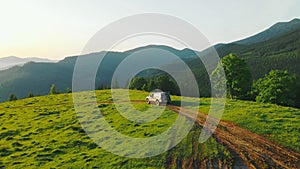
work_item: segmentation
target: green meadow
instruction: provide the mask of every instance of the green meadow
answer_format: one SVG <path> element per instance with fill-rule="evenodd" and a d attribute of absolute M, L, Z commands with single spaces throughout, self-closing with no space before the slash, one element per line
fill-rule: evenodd
<path fill-rule="evenodd" d="M 10 102 L 0 104 L 1 131 L 0 136 L 0 168 L 104 168 L 160 168 L 182 166 L 179 162 L 192 159 L 204 160 L 209 159 L 223 159 L 229 163 L 229 152 L 212 138 L 202 145 L 197 142 L 201 130 L 200 126 L 194 125 L 189 134 L 174 148 L 158 156 L 143 158 L 128 158 L 115 155 L 99 147 L 85 132 L 80 124 L 74 109 L 71 94 L 58 94 L 31 98 Z M 142 124 L 133 123 L 120 115 L 113 104 L 91 104 L 87 107 L 98 107 L 104 115 L 107 122 L 117 131 L 132 137 L 150 137 L 158 134 L 168 129 L 173 123 L 178 116 L 176 113 L 167 110 L 163 112 L 159 118 L 153 121 Z M 104 90 L 102 91 L 96 91 L 98 102 L 112 101 L 109 90 Z M 131 98 L 141 99 L 146 93 L 135 91 L 131 94 Z M 147 109 L 150 105 L 138 103 L 133 105 L 140 110 Z M 83 101 L 88 98 L 82 97 Z M 153 145 L 154 148 L 158 145 Z"/>
<path fill-rule="evenodd" d="M 83 129 L 80 123 L 86 121 L 83 110 L 76 114 L 72 98 L 72 94 L 58 94 L 31 98 L 16 101 L 0 103 L 0 168 L 176 168 L 180 168 L 185 165 L 184 162 L 195 160 L 201 161 L 217 159 L 221 160 L 225 163 L 230 164 L 231 162 L 230 154 L 226 148 L 219 144 L 212 138 L 202 144 L 198 143 L 198 138 L 202 128 L 198 125 L 194 125 L 188 135 L 177 145 L 174 148 L 156 156 L 144 158 L 133 158 L 123 157 L 113 154 L 98 146 L 86 133 Z M 294 149 L 300 152 L 300 140 L 299 136 L 300 130 L 300 110 L 291 108 L 245 101 L 227 100 L 226 107 L 222 119 L 232 121 L 242 127 L 271 139 L 283 145 Z M 142 112 L 148 111 L 151 113 L 136 114 L 142 119 L 152 119 L 144 123 L 133 122 L 127 119 L 117 111 L 116 105 L 104 103 L 113 101 L 110 90 L 101 90 L 96 92 L 96 97 L 89 98 L 89 95 L 84 92 L 80 94 L 83 97 L 79 99 L 87 110 L 94 109 L 99 109 L 103 113 L 94 112 L 94 115 L 99 116 L 103 114 L 105 119 L 113 129 L 127 136 L 138 138 L 147 138 L 158 135 L 171 127 L 178 115 L 174 112 L 143 103 L 133 103 L 134 108 Z M 148 93 L 140 91 L 130 91 L 130 99 L 135 100 L 143 100 Z M 200 111 L 206 114 L 209 110 L 210 102 L 209 98 L 200 99 Z M 121 108 L 124 114 L 131 118 L 130 115 L 136 113 L 125 105 Z M 176 96 L 172 96 L 174 103 L 179 103 L 180 97 Z M 100 126 L 89 125 L 97 132 Z M 115 101 L 122 101 L 126 99 L 121 97 Z M 161 113 L 156 115 L 156 110 Z M 151 145 L 155 148 L 159 145 Z M 105 144 L 115 144 L 106 142 Z"/>

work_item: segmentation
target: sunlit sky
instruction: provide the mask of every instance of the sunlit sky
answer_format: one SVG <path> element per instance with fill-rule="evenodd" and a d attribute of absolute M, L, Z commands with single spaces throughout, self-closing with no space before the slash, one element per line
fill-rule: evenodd
<path fill-rule="evenodd" d="M 211 44 L 231 42 L 252 35 L 261 31 L 280 21 L 288 21 L 294 18 L 300 18 L 300 0 L 263 0 L 242 1 L 230 0 L 214 0 L 210 1 L 198 0 L 153 0 L 149 1 L 139 0 L 33 0 L 20 1 L 14 0 L 0 0 L 0 57 L 12 56 L 25 57 L 35 57 L 55 59 L 61 59 L 67 56 L 76 55 L 80 54 L 84 46 L 87 42 L 95 33 L 108 24 L 123 17 L 143 13 L 159 13 L 171 15 L 182 19 L 190 23 L 200 30 L 207 38 Z M 131 47 L 128 44 L 127 47 L 116 49 L 119 50 L 126 50 Z"/>

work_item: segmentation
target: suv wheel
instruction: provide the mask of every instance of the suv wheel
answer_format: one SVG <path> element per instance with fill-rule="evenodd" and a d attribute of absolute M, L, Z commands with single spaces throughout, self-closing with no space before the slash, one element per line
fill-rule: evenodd
<path fill-rule="evenodd" d="M 151 104 L 150 103 L 149 99 L 146 99 L 147 104 Z"/>
<path fill-rule="evenodd" d="M 156 105 L 159 106 L 160 106 L 160 103 L 157 99 L 156 101 Z"/>

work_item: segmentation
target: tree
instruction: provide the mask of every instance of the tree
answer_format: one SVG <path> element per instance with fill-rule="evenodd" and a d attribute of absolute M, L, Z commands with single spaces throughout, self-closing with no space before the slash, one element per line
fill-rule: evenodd
<path fill-rule="evenodd" d="M 29 92 L 28 97 L 29 98 L 34 97 L 33 93 L 31 92 Z"/>
<path fill-rule="evenodd" d="M 144 91 L 148 91 L 148 85 L 145 83 L 142 87 L 143 92 Z"/>
<path fill-rule="evenodd" d="M 137 77 L 133 78 L 129 86 L 129 89 L 143 90 L 142 89 L 145 84 L 147 87 L 147 82 L 145 78 L 143 77 Z"/>
<path fill-rule="evenodd" d="M 58 94 L 58 91 L 57 93 L 56 88 L 54 84 L 53 83 L 50 89 L 49 94 L 49 95 L 56 94 Z"/>
<path fill-rule="evenodd" d="M 222 83 L 226 83 L 228 96 L 232 99 L 247 99 L 248 95 L 251 90 L 251 74 L 249 69 L 247 65 L 244 60 L 240 58 L 233 54 L 228 54 L 230 55 L 225 56 L 219 63 L 217 67 L 212 73 L 212 79 L 219 79 L 222 74 L 221 71 L 224 70 L 226 78 L 225 82 L 223 81 L 215 81 L 216 85 L 213 87 L 217 87 L 223 85 Z"/>
<path fill-rule="evenodd" d="M 72 93 L 72 89 L 71 88 L 67 88 L 66 91 L 66 93 Z"/>
<path fill-rule="evenodd" d="M 300 108 L 300 85 L 298 82 L 297 89 L 297 91 L 296 94 L 297 92 L 296 96 L 295 107 Z"/>
<path fill-rule="evenodd" d="M 97 90 L 101 90 L 110 89 L 109 86 L 104 83 L 101 83 L 97 88 Z"/>
<path fill-rule="evenodd" d="M 11 101 L 18 100 L 15 94 L 10 94 L 8 101 Z"/>
<path fill-rule="evenodd" d="M 179 89 L 176 84 L 176 83 L 170 76 L 166 75 L 162 75 L 158 77 L 155 84 L 156 84 L 156 87 L 161 90 L 166 92 L 170 92 L 170 94 L 172 94 L 176 95 L 180 94 Z"/>
<path fill-rule="evenodd" d="M 111 88 L 113 89 L 117 89 L 120 88 L 117 78 L 115 78 L 113 79 L 112 80 Z"/>
<path fill-rule="evenodd" d="M 289 71 L 272 70 L 266 75 L 262 78 L 261 78 L 254 84 L 253 88 L 253 92 L 256 96 L 256 101 L 266 103 L 270 103 L 282 105 L 287 106 L 295 106 L 297 94 L 297 80 L 296 75 L 292 76 L 287 72 Z"/>
<path fill-rule="evenodd" d="M 154 80 L 152 79 L 150 79 L 148 87 L 148 90 L 146 91 L 152 91 L 156 89 L 157 87 Z"/>
<path fill-rule="evenodd" d="M 102 82 L 97 88 L 97 90 L 101 90 L 105 89 L 105 86 Z"/>

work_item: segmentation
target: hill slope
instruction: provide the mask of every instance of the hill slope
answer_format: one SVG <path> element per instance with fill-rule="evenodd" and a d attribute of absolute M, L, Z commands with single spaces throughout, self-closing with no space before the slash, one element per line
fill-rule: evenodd
<path fill-rule="evenodd" d="M 290 74 L 295 74 L 299 77 L 298 81 L 300 85 L 300 67 L 297 65 L 300 65 L 300 28 L 295 30 L 288 32 L 280 36 L 270 39 L 266 41 L 249 45 L 245 45 L 234 43 L 218 45 L 216 50 L 221 58 L 231 53 L 235 53 L 238 56 L 244 58 L 251 72 L 252 77 L 254 81 L 262 77 L 266 74 L 275 69 L 282 70 L 288 70 Z M 200 59 L 193 58 L 185 60 L 195 75 L 196 79 L 198 82 L 200 90 L 200 96 L 209 97 L 210 95 L 210 84 L 208 76 L 208 72 L 212 72 L 216 65 L 209 65 L 209 70 L 206 70 Z M 206 50 L 201 52 L 203 58 L 209 59 L 210 55 L 210 48 Z M 171 63 L 168 67 L 179 67 L 179 63 Z"/>
<path fill-rule="evenodd" d="M 70 168 L 72 167 L 81 168 L 166 168 L 173 167 L 186 168 L 195 160 L 204 163 L 195 163 L 193 167 L 199 167 L 213 161 L 218 164 L 218 160 L 224 165 L 230 165 L 230 156 L 227 150 L 213 139 L 203 144 L 196 143 L 201 128 L 199 126 L 195 126 L 187 137 L 178 145 L 173 149 L 160 155 L 153 157 L 138 159 L 121 157 L 110 153 L 101 148 L 91 140 L 81 127 L 73 108 L 72 99 L 70 94 L 57 95 L 38 97 L 6 103 L 0 104 L 0 108 L 1 112 L 0 117 L 1 121 L 0 125 L 1 129 L 0 136 L 0 166 L 7 168 Z M 177 117 L 177 114 L 169 110 L 164 111 L 160 117 L 153 122 L 143 123 L 135 123 L 126 119 L 117 112 L 114 105 L 101 104 L 101 102 L 111 101 L 110 91 L 97 91 L 97 99 L 100 103 L 98 105 L 101 110 L 105 114 L 105 118 L 115 130 L 132 137 L 144 138 L 153 136 L 163 132 L 169 128 Z M 135 91 L 133 99 L 139 99 L 148 93 Z M 149 105 L 145 104 L 134 104 L 135 107 L 142 111 L 147 109 Z M 90 107 L 95 107 L 90 103 L 85 103 Z M 190 143 L 196 141 L 193 145 Z"/>
<path fill-rule="evenodd" d="M 282 35 L 263 42 L 253 44 L 249 45 L 241 45 L 234 43 L 222 46 L 216 49 L 221 57 L 222 57 L 230 53 L 236 53 L 239 57 L 243 57 L 247 62 L 249 67 L 252 71 L 252 75 L 254 79 L 260 78 L 265 74 L 274 69 L 287 70 L 293 74 L 297 74 L 300 78 L 300 69 L 298 65 L 300 64 L 300 28 L 289 32 Z"/>
<path fill-rule="evenodd" d="M 82 129 L 75 112 L 71 94 L 60 94 L 58 95 L 36 97 L 12 102 L 8 102 L 0 104 L 0 117 L 1 121 L 0 125 L 1 129 L 0 134 L 0 166 L 6 168 L 70 168 L 74 167 L 81 168 L 195 168 L 205 168 L 212 165 L 218 168 L 229 167 L 241 167 L 246 162 L 255 163 L 258 161 L 240 161 L 239 154 L 235 154 L 225 146 L 220 145 L 213 137 L 203 144 L 198 143 L 199 134 L 201 130 L 201 126 L 195 125 L 185 139 L 174 148 L 160 155 L 153 157 L 139 159 L 125 158 L 112 154 L 97 146 Z M 291 148 L 296 149 L 299 153 L 299 138 L 298 134 L 299 124 L 299 109 L 295 109 L 266 104 L 260 104 L 252 102 L 234 101 L 229 101 L 224 112 L 224 119 L 233 120 L 238 124 L 247 128 L 251 131 L 259 134 Z M 89 108 L 100 108 L 104 115 L 106 121 L 116 130 L 128 136 L 145 138 L 159 134 L 169 128 L 178 116 L 175 112 L 166 109 L 159 118 L 152 122 L 144 123 L 135 123 L 126 119 L 117 112 L 114 105 L 106 104 L 112 100 L 111 95 L 109 90 L 97 91 L 97 104 L 88 102 L 81 103 Z M 137 91 L 131 91 L 131 100 L 142 100 L 148 93 Z M 206 112 L 209 109 L 210 99 L 201 99 L 200 111 Z M 144 103 L 133 103 L 134 107 L 144 112 L 150 106 Z M 268 154 L 269 164 L 267 160 L 264 164 L 256 163 L 265 166 L 272 166 L 271 160 L 285 160 L 283 159 L 273 159 L 274 155 Z M 298 161 L 290 161 L 284 165 L 295 166 Z M 221 130 L 230 131 L 230 126 L 222 126 Z M 283 150 L 289 152 L 298 155 L 294 151 L 281 147 Z M 180 97 L 172 97 L 172 101 L 179 102 Z M 240 149 L 243 153 L 250 152 L 246 149 Z M 96 126 L 96 131 L 102 131 Z M 86 102 L 90 98 L 84 98 Z M 242 138 L 235 138 L 236 141 Z M 81 93 L 84 97 L 86 93 Z M 229 127 L 228 130 L 223 127 Z"/>

